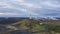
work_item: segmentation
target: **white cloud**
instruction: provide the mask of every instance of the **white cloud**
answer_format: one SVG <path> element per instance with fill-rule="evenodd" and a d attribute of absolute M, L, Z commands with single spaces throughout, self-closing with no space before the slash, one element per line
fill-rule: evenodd
<path fill-rule="evenodd" d="M 6 4 L 6 2 L 0 2 L 0 6 L 2 6 L 2 8 L 12 8 L 23 12 L 24 13 L 28 14 L 28 15 L 32 14 L 34 16 L 35 15 L 39 15 L 40 17 L 41 13 L 43 15 L 44 14 L 46 14 L 49 13 L 44 10 L 47 9 L 48 9 L 53 10 L 59 8 L 60 8 L 60 5 L 58 3 L 57 5 L 53 2 L 51 1 L 53 0 L 48 0 L 42 1 L 40 0 L 40 5 L 39 2 L 37 3 L 38 0 L 37 0 L 33 2 L 29 2 L 26 0 L 10 0 L 12 1 L 9 1 L 13 3 L 8 3 L 8 0 Z M 0 15 L 19 15 L 17 10 L 17 13 L 0 13 Z M 35 11 L 36 9 L 36 13 Z M 22 6 L 22 7 L 21 8 L 21 6 Z M 38 9 L 40 10 L 37 10 Z M 47 10 L 47 11 L 48 11 L 49 10 Z M 38 14 L 38 12 L 39 12 L 39 13 Z M 51 13 L 52 13 L 52 12 L 51 11 Z"/>
<path fill-rule="evenodd" d="M 51 7 L 56 8 L 60 7 L 60 5 L 57 5 L 50 2 L 46 2 L 46 6 L 47 5 Z"/>
<path fill-rule="evenodd" d="M 15 13 L 0 13 L 0 15 L 19 15 L 21 14 Z"/>
<path fill-rule="evenodd" d="M 25 4 L 25 6 L 30 8 L 35 6 L 31 3 L 23 3 L 24 6 Z"/>
<path fill-rule="evenodd" d="M 2 6 L 4 8 L 13 8 L 16 7 L 12 5 L 5 2 L 0 2 L 0 6 Z"/>
<path fill-rule="evenodd" d="M 14 2 L 19 5 L 25 6 L 27 8 L 37 8 L 36 4 L 30 3 L 25 0 L 11 0 Z"/>
<path fill-rule="evenodd" d="M 60 4 L 59 3 L 58 5 L 56 0 L 45 0 L 47 1 L 43 1 L 42 0 L 41 5 L 49 9 L 55 9 L 60 8 Z"/>
<path fill-rule="evenodd" d="M 5 13 L 0 13 L 0 15 L 3 14 Z"/>
<path fill-rule="evenodd" d="M 25 2 L 25 0 L 14 0 L 12 1 L 19 2 Z"/>

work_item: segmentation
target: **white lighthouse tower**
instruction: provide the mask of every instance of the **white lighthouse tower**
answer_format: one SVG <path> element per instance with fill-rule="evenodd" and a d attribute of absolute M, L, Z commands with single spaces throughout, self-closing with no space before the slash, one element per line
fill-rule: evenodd
<path fill-rule="evenodd" d="M 32 17 L 30 13 L 29 19 L 32 19 Z"/>

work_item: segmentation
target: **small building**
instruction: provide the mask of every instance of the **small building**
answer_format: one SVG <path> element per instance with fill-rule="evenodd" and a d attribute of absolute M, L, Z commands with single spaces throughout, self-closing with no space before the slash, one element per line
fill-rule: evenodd
<path fill-rule="evenodd" d="M 41 26 L 43 23 L 40 23 Z"/>

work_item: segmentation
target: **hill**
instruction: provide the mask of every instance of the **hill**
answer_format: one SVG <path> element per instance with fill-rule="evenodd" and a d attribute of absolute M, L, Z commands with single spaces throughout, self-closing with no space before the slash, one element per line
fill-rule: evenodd
<path fill-rule="evenodd" d="M 31 32 L 35 32 L 43 30 L 45 30 L 45 26 L 41 26 L 39 21 L 31 19 L 24 19 L 22 20 L 21 20 L 15 23 L 14 23 L 10 25 L 13 26 L 17 28 L 19 30 L 26 30 Z"/>

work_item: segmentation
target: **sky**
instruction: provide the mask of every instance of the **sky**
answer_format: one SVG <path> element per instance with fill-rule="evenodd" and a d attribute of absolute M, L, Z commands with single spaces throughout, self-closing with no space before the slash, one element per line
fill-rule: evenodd
<path fill-rule="evenodd" d="M 37 17 L 60 17 L 60 0 L 0 0 L 0 17 L 27 17 L 31 16 L 35 17 L 39 16 Z"/>

